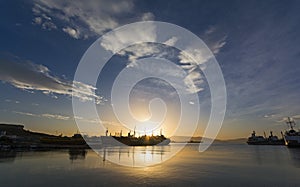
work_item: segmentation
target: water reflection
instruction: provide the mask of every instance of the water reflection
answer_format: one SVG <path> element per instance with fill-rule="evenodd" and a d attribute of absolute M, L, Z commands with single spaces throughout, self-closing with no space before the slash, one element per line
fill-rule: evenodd
<path fill-rule="evenodd" d="M 160 163 L 168 159 L 168 153 L 171 153 L 176 151 L 177 149 L 175 147 L 167 146 L 115 146 L 111 147 L 105 147 L 95 150 L 102 158 L 103 162 L 108 161 L 122 165 L 126 166 L 137 167 L 152 165 Z"/>
<path fill-rule="evenodd" d="M 79 160 L 83 160 L 85 159 L 87 154 L 87 150 L 83 149 L 69 149 L 69 158 L 71 161 L 79 159 Z"/>
<path fill-rule="evenodd" d="M 206 151 L 202 153 L 198 153 L 198 145 L 189 144 L 175 156 L 166 162 L 150 167 L 132 167 L 154 162 L 159 163 L 167 158 L 167 157 L 177 145 L 172 143 L 168 146 L 128 147 L 113 147 L 99 148 L 98 152 L 100 156 L 96 154 L 93 150 L 74 149 L 45 151 L 34 151 L 0 152 L 0 175 L 2 186 L 57 186 L 59 180 L 59 185 L 65 186 L 74 185 L 83 186 L 87 184 L 97 186 L 129 186 L 145 185 L 170 186 L 223 186 L 227 184 L 232 184 L 238 186 L 277 186 L 300 186 L 299 178 L 300 158 L 300 149 L 289 149 L 284 146 L 250 146 L 242 144 L 237 145 L 229 144 L 214 144 Z M 130 167 L 121 167 L 117 163 L 127 163 Z M 109 162 L 114 158 L 116 162 Z"/>
<path fill-rule="evenodd" d="M 13 151 L 0 151 L 0 163 L 5 162 L 14 162 L 15 159 L 17 155 L 17 152 Z"/>
<path fill-rule="evenodd" d="M 0 153 L 0 163 L 8 162 L 13 162 L 17 159 L 22 159 L 23 156 L 28 157 L 38 155 L 43 156 L 41 155 L 53 154 L 55 151 L 63 153 L 63 152 L 68 151 L 69 157 L 69 158 L 71 161 L 78 160 L 84 160 L 86 157 L 88 151 L 84 149 L 71 149 L 67 150 L 44 150 L 39 150 L 31 151 L 25 150 L 27 151 L 17 150 L 4 150 L 6 151 L 1 150 Z"/>
<path fill-rule="evenodd" d="M 284 146 L 274 146 L 258 145 L 252 146 L 254 145 L 245 145 L 245 148 L 247 148 L 249 153 L 248 154 L 250 155 L 244 155 L 246 156 L 253 159 L 257 165 L 264 165 L 272 163 L 283 163 L 288 159 L 287 156 L 287 150 L 288 148 Z"/>
<path fill-rule="evenodd" d="M 295 167 L 300 168 L 300 149 L 295 148 L 292 148 L 288 149 L 289 153 L 292 163 Z"/>
<path fill-rule="evenodd" d="M 255 146 L 254 149 L 254 153 L 253 158 L 255 158 L 256 162 L 260 165 L 262 165 L 262 155 L 260 147 L 261 148 L 260 146 Z"/>

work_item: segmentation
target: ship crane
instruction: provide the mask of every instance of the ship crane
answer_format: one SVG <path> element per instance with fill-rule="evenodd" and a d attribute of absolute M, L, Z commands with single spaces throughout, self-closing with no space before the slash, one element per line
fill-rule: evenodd
<path fill-rule="evenodd" d="M 291 130 L 295 130 L 293 129 L 295 126 L 295 122 L 296 121 L 292 120 L 291 119 L 289 116 L 286 122 L 289 126 L 290 126 Z"/>
<path fill-rule="evenodd" d="M 286 123 L 287 124 L 290 126 L 290 130 L 287 130 L 284 135 L 285 143 L 288 147 L 300 147 L 300 133 L 299 129 L 297 132 L 294 128 L 296 125 L 295 121 L 292 118 L 288 117 Z"/>

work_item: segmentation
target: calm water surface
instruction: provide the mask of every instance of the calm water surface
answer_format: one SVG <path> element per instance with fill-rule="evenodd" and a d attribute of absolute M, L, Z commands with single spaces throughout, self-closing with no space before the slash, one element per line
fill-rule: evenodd
<path fill-rule="evenodd" d="M 111 163 L 105 158 L 99 156 L 91 150 L 71 150 L 23 152 L 0 152 L 0 186 L 115 186 L 119 185 L 130 186 L 140 185 L 149 186 L 300 186 L 300 149 L 289 149 L 283 146 L 249 146 L 245 144 L 235 144 L 224 143 L 212 145 L 205 153 L 198 153 L 198 144 L 191 144 L 187 146 L 173 158 L 155 166 L 135 168 L 137 167 L 126 167 Z M 106 157 L 109 156 L 122 160 L 126 159 L 133 164 L 136 162 L 148 161 L 152 159 L 164 159 L 164 152 L 170 151 L 170 147 L 162 148 L 158 147 L 136 148 L 133 159 L 130 155 L 132 147 L 115 150 L 114 152 L 106 152 Z M 176 143 L 169 146 L 176 146 Z"/>

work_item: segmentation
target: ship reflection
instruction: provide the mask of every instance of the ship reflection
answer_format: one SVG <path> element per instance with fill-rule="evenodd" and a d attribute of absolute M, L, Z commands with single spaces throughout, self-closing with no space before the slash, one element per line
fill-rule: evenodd
<path fill-rule="evenodd" d="M 0 163 L 5 162 L 14 162 L 16 157 L 17 157 L 17 152 L 13 151 L 0 151 Z"/>
<path fill-rule="evenodd" d="M 172 152 L 171 147 L 172 146 L 116 146 L 112 147 L 104 147 L 95 151 L 102 157 L 102 161 L 104 162 L 108 161 L 120 164 L 122 165 L 136 167 L 147 166 L 160 163 L 167 159 L 166 157 L 167 153 L 168 153 Z"/>
<path fill-rule="evenodd" d="M 291 160 L 293 165 L 298 168 L 300 168 L 300 149 L 295 148 L 291 148 L 289 149 L 288 149 L 290 157 Z"/>
<path fill-rule="evenodd" d="M 69 149 L 69 159 L 72 161 L 79 159 L 80 160 L 84 160 L 87 154 L 87 150 L 83 149 Z"/>

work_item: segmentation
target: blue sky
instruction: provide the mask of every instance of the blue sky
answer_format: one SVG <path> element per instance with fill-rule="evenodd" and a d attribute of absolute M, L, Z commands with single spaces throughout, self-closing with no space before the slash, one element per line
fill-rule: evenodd
<path fill-rule="evenodd" d="M 25 124 L 26 128 L 43 132 L 71 134 L 77 131 L 74 117 L 72 110 L 71 98 L 72 80 L 78 64 L 82 56 L 89 46 L 99 37 L 105 33 L 119 26 L 137 21 L 150 20 L 169 22 L 186 28 L 201 38 L 216 56 L 223 73 L 227 89 L 227 110 L 223 126 L 219 134 L 219 138 L 228 138 L 245 137 L 253 130 L 260 132 L 272 130 L 278 133 L 286 127 L 281 119 L 287 116 L 292 116 L 297 120 L 300 116 L 299 96 L 300 92 L 300 67 L 299 63 L 300 51 L 299 45 L 300 21 L 299 9 L 300 3 L 296 1 L 281 1 L 277 0 L 255 1 L 123 1 L 44 1 L 0 1 L 0 28 L 1 32 L 0 55 L 0 121 L 4 122 Z M 96 94 L 92 94 L 94 89 L 83 83 L 73 90 L 78 98 L 85 100 L 109 98 L 108 88 L 114 77 L 130 60 L 125 56 L 116 56 L 110 60 L 110 64 L 102 76 L 106 89 L 96 88 Z M 203 118 L 197 134 L 200 134 L 210 106 L 208 101 L 209 95 L 208 88 L 198 92 L 199 97 L 204 107 Z M 98 108 L 100 113 L 104 115 L 106 123 L 116 123 L 111 115 L 109 101 L 99 104 Z M 204 77 L 204 82 L 201 87 L 206 88 Z M 93 119 L 84 119 L 89 122 Z"/>

